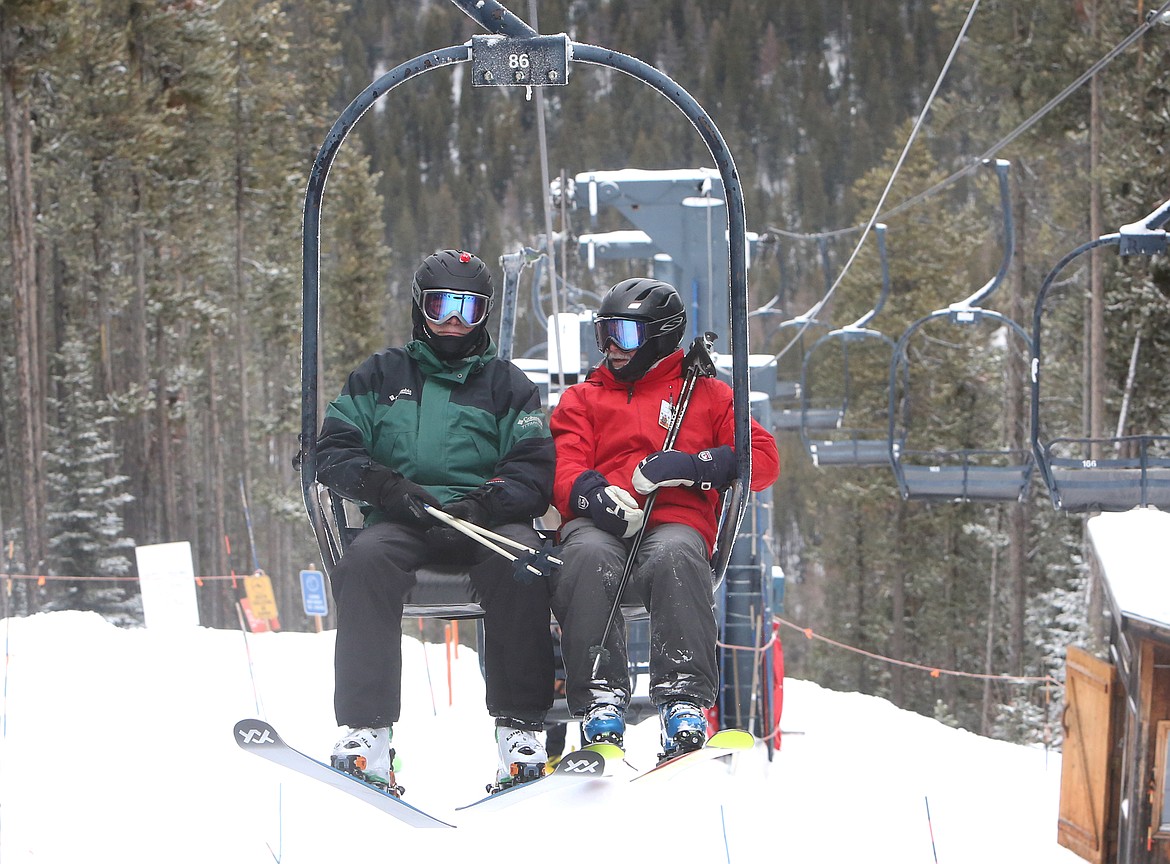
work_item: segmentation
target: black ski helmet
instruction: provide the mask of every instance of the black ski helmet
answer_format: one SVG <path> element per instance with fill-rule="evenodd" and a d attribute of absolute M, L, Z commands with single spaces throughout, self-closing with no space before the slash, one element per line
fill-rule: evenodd
<path fill-rule="evenodd" d="M 646 323 L 646 337 L 644 343 L 636 350 L 628 363 L 619 370 L 612 370 L 616 379 L 624 381 L 637 381 L 657 362 L 675 351 L 681 342 L 686 325 L 686 316 L 684 304 L 676 289 L 668 283 L 648 278 L 631 278 L 618 283 L 609 290 L 603 299 L 596 315 L 597 320 L 612 318 L 632 319 Z M 605 342 L 598 338 L 598 349 L 605 353 Z"/>
<path fill-rule="evenodd" d="M 489 339 L 486 328 L 493 304 L 494 287 L 490 270 L 480 258 L 468 251 L 447 249 L 438 251 L 426 257 L 416 271 L 412 281 L 412 308 L 413 338 L 425 342 L 443 359 L 456 359 L 483 352 L 487 347 Z M 444 289 L 478 294 L 488 298 L 488 311 L 483 320 L 464 336 L 438 336 L 431 332 L 421 309 L 422 291 Z"/>

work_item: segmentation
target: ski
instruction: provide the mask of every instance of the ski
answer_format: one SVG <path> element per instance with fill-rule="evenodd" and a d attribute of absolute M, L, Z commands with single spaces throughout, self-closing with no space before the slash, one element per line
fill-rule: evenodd
<path fill-rule="evenodd" d="M 509 787 L 456 809 L 461 811 L 474 808 L 481 812 L 488 812 L 508 807 L 538 795 L 548 793 L 567 784 L 572 784 L 583 780 L 601 778 L 605 767 L 605 757 L 598 753 L 586 750 L 567 753 L 560 761 L 553 772 L 541 778 Z"/>
<path fill-rule="evenodd" d="M 748 750 L 754 746 L 755 740 L 751 734 L 743 730 L 727 729 L 718 732 L 711 736 L 702 748 L 685 752 L 660 762 L 655 766 L 638 774 L 630 782 L 652 778 L 661 780 L 702 762 Z"/>
<path fill-rule="evenodd" d="M 324 783 L 374 806 L 406 824 L 420 828 L 456 827 L 429 814 L 398 798 L 315 759 L 287 745 L 271 725 L 261 720 L 245 719 L 235 724 L 234 733 L 236 743 L 244 750 Z"/>

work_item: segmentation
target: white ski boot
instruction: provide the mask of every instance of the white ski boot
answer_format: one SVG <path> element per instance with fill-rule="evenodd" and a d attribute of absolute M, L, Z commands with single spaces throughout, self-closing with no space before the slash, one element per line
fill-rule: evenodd
<path fill-rule="evenodd" d="M 393 765 L 395 754 L 390 745 L 392 738 L 392 727 L 353 727 L 334 746 L 330 761 L 332 767 L 382 789 L 395 797 L 400 797 L 404 789 L 396 783 Z"/>
<path fill-rule="evenodd" d="M 543 776 L 548 759 L 546 749 L 537 736 L 537 729 L 507 718 L 501 718 L 496 722 L 510 725 L 496 725 L 496 737 L 498 746 L 499 764 L 495 786 L 488 786 L 488 792 L 497 792 L 512 786 L 538 779 Z"/>

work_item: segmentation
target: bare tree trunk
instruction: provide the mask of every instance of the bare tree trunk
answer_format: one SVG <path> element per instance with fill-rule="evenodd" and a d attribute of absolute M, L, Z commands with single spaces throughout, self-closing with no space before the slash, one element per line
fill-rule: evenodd
<path fill-rule="evenodd" d="M 992 693 L 991 678 L 994 668 L 994 658 L 995 634 L 997 626 L 997 603 L 999 572 L 998 538 L 1002 508 L 997 508 L 997 517 L 992 546 L 992 559 L 988 589 L 988 605 L 984 665 L 983 671 L 986 677 L 983 682 L 982 703 L 980 721 L 980 734 L 986 736 L 990 735 L 993 713 L 991 706 Z"/>
<path fill-rule="evenodd" d="M 900 551 L 895 559 L 892 590 L 892 625 L 891 652 L 894 659 L 901 661 L 906 660 L 905 635 L 905 618 L 906 580 L 905 569 Z M 905 707 L 905 682 L 904 667 L 894 664 L 891 668 L 891 699 L 896 706 Z M 899 495 L 895 525 L 895 548 L 899 550 L 905 548 L 903 541 L 905 530 L 905 519 L 906 507 Z"/>
<path fill-rule="evenodd" d="M 245 329 L 246 307 L 244 268 L 245 221 L 244 130 L 245 123 L 237 89 L 235 133 L 235 185 L 234 189 L 235 207 L 234 245 L 235 319 L 235 355 L 238 379 L 238 421 L 241 427 L 240 446 L 237 450 L 243 486 L 248 502 L 252 500 L 252 474 L 250 462 L 250 436 L 251 432 L 249 398 L 248 366 L 246 352 L 246 333 Z M 260 558 L 258 550 L 249 549 L 254 561 Z"/>
<path fill-rule="evenodd" d="M 161 525 L 156 525 L 155 534 L 167 541 L 178 537 L 179 531 L 176 461 L 172 439 L 173 435 L 170 416 L 171 402 L 168 373 L 169 359 L 166 347 L 166 329 L 160 320 L 155 337 L 155 365 L 157 372 L 157 381 L 155 397 L 155 427 L 157 438 L 152 461 L 157 469 L 155 476 L 160 492 L 155 496 Z"/>
<path fill-rule="evenodd" d="M 3 104 L 5 166 L 7 181 L 8 215 L 16 363 L 17 402 L 19 407 L 21 503 L 25 566 L 33 572 L 43 572 L 46 553 L 44 527 L 47 497 L 42 456 L 44 448 L 44 395 L 41 383 L 44 379 L 40 361 L 38 314 L 40 304 L 37 277 L 31 146 L 31 111 L 28 93 L 23 91 L 15 57 L 17 34 L 4 10 L 0 6 L 0 98 Z"/>
<path fill-rule="evenodd" d="M 867 569 L 866 565 L 865 528 L 866 521 L 863 517 L 856 496 L 853 500 L 854 523 L 857 527 L 857 534 L 854 541 L 854 560 L 853 565 L 856 581 L 856 646 L 864 651 L 868 649 L 865 623 L 866 615 L 866 599 L 865 582 Z M 857 691 L 868 694 L 867 658 L 858 653 Z"/>
<path fill-rule="evenodd" d="M 131 478 L 129 490 L 135 500 L 125 511 L 125 531 L 130 538 L 141 538 L 155 532 L 150 517 L 153 496 L 151 484 L 147 482 L 149 459 L 151 415 L 144 397 L 149 391 L 149 369 L 146 318 L 146 245 L 140 176 L 135 171 L 131 176 L 131 194 L 134 211 L 131 221 L 133 266 L 133 294 L 128 308 L 129 340 L 127 355 L 130 390 L 139 389 L 144 398 L 136 401 L 135 414 L 127 422 L 122 460 L 123 472 Z"/>
<path fill-rule="evenodd" d="M 224 475 L 224 452 L 220 422 L 218 377 L 217 372 L 218 356 L 215 333 L 209 331 L 207 355 L 208 397 L 208 417 L 207 440 L 210 451 L 207 458 L 211 521 L 212 575 L 225 575 L 229 570 L 224 543 L 226 535 L 226 499 Z M 222 581 L 216 581 L 214 589 L 210 593 L 215 599 L 210 627 L 222 627 L 228 623 L 226 589 Z"/>
<path fill-rule="evenodd" d="M 206 466 L 206 459 L 203 454 L 197 454 L 195 442 L 204 439 L 195 418 L 194 398 L 190 384 L 183 383 L 178 394 L 179 403 L 182 407 L 182 420 L 179 430 L 179 449 L 177 461 L 183 468 L 182 481 L 177 490 L 176 503 L 178 509 L 176 539 L 183 537 L 189 540 L 192 548 L 195 573 L 201 575 L 207 574 L 208 558 L 205 553 L 204 528 L 200 514 L 205 512 L 199 501 L 200 483 L 200 468 Z M 177 345 L 180 353 L 179 362 L 187 368 L 194 368 L 196 364 L 189 350 L 192 339 L 191 327 L 187 318 L 179 320 Z M 205 599 L 207 595 L 206 588 L 200 595 L 201 608 L 210 609 Z M 200 620 L 205 624 L 210 625 L 210 613 Z M 185 282 L 180 274 L 181 290 L 186 291 Z"/>

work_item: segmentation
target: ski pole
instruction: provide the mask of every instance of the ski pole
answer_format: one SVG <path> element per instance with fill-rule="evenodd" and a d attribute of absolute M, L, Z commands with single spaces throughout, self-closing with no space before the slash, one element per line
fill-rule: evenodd
<path fill-rule="evenodd" d="M 675 411 L 662 450 L 673 450 L 698 377 L 715 377 L 715 365 L 710 355 L 712 343 L 716 337 L 714 333 L 707 332 L 695 339 L 683 362 L 686 369 L 686 375 L 678 406 Z M 599 645 L 591 647 L 590 652 L 594 659 L 591 675 L 595 680 L 598 676 L 601 664 L 609 655 L 604 646 L 611 632 L 624 591 L 629 579 L 644 536 L 650 524 L 650 515 L 657 497 L 658 489 L 654 489 L 647 497 L 643 507 L 643 523 L 633 539 Z"/>
<path fill-rule="evenodd" d="M 928 826 L 932 848 L 932 852 L 935 864 L 938 864 L 938 859 L 929 805 L 929 800 L 928 796 L 924 796 Z"/>
<path fill-rule="evenodd" d="M 507 546 L 530 555 L 542 555 L 551 563 L 557 565 L 563 564 L 562 560 L 538 550 L 472 522 L 453 517 L 441 510 L 450 519 L 452 519 L 485 538 L 503 546 Z"/>
<path fill-rule="evenodd" d="M 424 509 L 434 517 L 510 561 L 516 562 L 518 557 L 470 528 L 467 523 L 429 505 L 423 505 Z M 523 566 L 529 571 L 538 576 L 544 575 L 541 570 L 526 562 Z"/>

